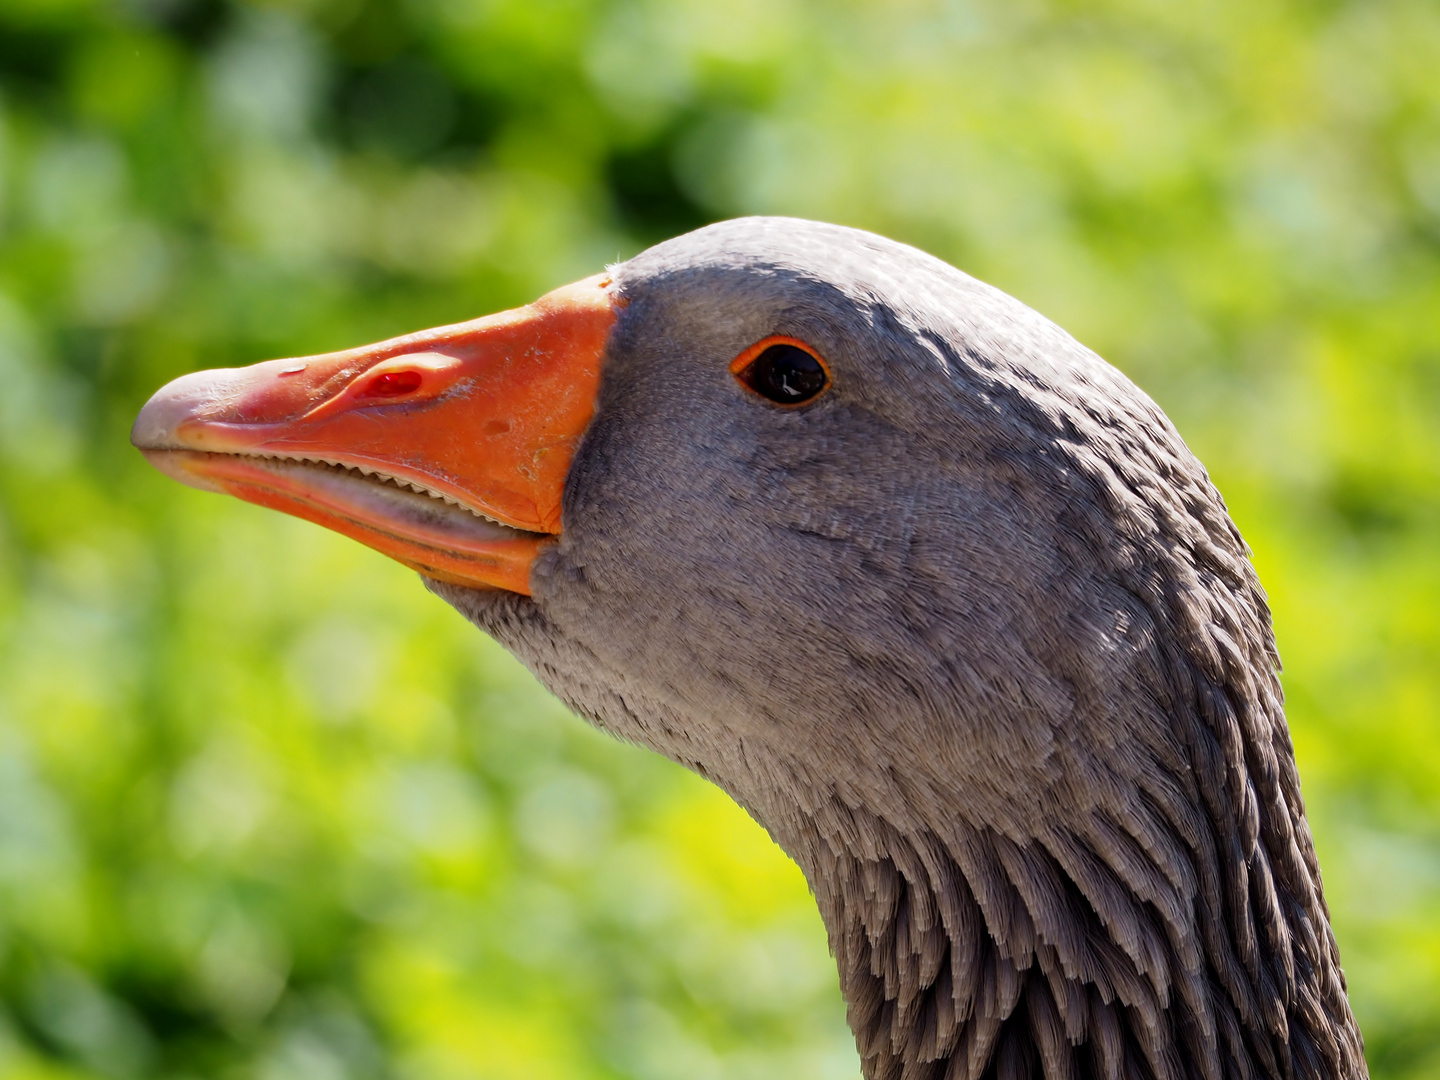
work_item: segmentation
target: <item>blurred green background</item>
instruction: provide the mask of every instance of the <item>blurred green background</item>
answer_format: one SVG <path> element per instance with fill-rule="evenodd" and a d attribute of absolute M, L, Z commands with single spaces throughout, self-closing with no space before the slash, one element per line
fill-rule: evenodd
<path fill-rule="evenodd" d="M 1211 469 L 1250 541 L 1275 607 L 1290 713 L 1341 948 L 1376 1077 L 1440 1077 L 1440 5 L 1419 0 L 1097 0 L 827 3 L 792 0 L 0 0 L 0 1078 L 846 1079 L 859 1074 L 821 927 L 798 873 L 743 814 L 693 776 L 589 731 L 398 565 L 319 528 L 167 482 L 126 445 L 130 420 L 149 392 L 182 371 L 334 349 L 511 306 L 697 224 L 742 213 L 783 212 L 864 226 L 919 245 L 1016 294 L 1110 358 L 1157 398 Z"/>

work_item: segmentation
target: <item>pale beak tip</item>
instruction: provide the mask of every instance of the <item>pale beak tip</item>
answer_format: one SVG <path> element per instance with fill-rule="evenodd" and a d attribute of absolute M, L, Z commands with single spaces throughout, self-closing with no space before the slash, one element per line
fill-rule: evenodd
<path fill-rule="evenodd" d="M 130 438 L 132 445 L 139 449 L 153 466 L 174 480 L 200 490 L 221 492 L 225 489 L 190 471 L 186 466 L 188 455 L 175 452 L 189 449 L 177 434 L 180 425 L 214 402 L 224 373 L 217 371 L 201 371 L 182 376 L 167 384 L 154 394 L 141 409 L 132 427 Z"/>
<path fill-rule="evenodd" d="M 158 403 L 153 396 L 142 409 L 132 426 L 130 434 L 130 441 L 135 448 L 143 451 L 175 448 L 171 436 L 174 426 L 171 417 L 167 416 L 163 403 Z"/>
<path fill-rule="evenodd" d="M 206 406 L 213 404 L 222 388 L 224 376 L 231 374 L 223 369 L 190 373 L 173 380 L 156 392 L 142 408 L 131 430 L 131 444 L 141 451 L 187 449 L 177 434 L 180 423 L 197 416 Z"/>

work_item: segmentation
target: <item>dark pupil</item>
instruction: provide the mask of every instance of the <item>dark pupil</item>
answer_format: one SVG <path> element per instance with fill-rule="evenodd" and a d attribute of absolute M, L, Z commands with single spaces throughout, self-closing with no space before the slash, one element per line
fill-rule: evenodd
<path fill-rule="evenodd" d="M 792 404 L 805 401 L 815 396 L 825 387 L 827 377 L 824 369 L 816 358 L 797 346 L 778 343 L 763 351 L 744 371 L 745 382 L 756 392 L 777 403 Z"/>

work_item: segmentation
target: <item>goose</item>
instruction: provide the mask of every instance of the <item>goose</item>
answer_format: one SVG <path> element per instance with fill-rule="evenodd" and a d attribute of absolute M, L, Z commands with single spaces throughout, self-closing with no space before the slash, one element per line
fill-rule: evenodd
<path fill-rule="evenodd" d="M 1115 368 L 1019 301 L 914 248 L 855 229 L 794 219 L 744 217 L 682 235 L 516 310 L 331 354 L 185 375 L 158 391 L 137 416 L 131 440 L 166 475 L 334 528 L 420 571 L 426 586 L 507 648 L 579 716 L 709 778 L 748 811 L 803 870 L 822 916 L 867 1080 L 1300 1080 L 1367 1077 L 1301 795 L 1266 597 L 1220 494 L 1161 409 Z"/>

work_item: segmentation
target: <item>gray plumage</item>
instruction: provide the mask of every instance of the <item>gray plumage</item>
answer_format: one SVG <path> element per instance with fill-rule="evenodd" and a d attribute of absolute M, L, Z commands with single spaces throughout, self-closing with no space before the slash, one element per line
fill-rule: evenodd
<path fill-rule="evenodd" d="M 1218 492 L 1160 409 L 1115 369 L 1023 304 L 914 249 L 855 230 L 787 219 L 741 219 L 666 241 L 613 270 L 625 306 L 608 345 L 597 412 L 566 480 L 563 536 L 533 567 L 533 598 L 431 582 L 432 588 L 509 648 L 575 710 L 614 735 L 648 746 L 719 784 L 758 820 L 806 872 L 827 927 L 865 1072 L 871 1080 L 1353 1078 L 1367 1075 L 1327 914 L 1286 723 L 1267 601 Z M 809 407 L 781 410 L 741 390 L 727 366 L 746 346 L 772 333 L 805 339 L 830 362 L 834 386 Z"/>

